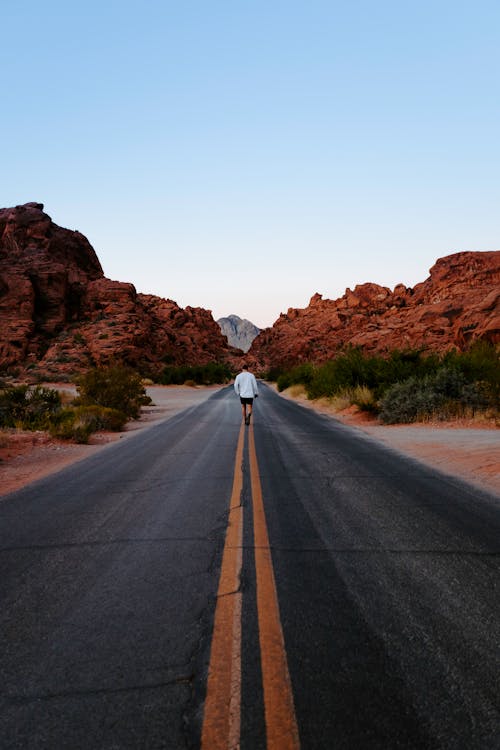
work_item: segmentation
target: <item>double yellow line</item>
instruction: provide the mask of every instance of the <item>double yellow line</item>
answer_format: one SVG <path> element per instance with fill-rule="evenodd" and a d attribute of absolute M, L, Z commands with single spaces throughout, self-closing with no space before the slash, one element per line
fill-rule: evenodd
<path fill-rule="evenodd" d="M 241 689 L 242 593 L 240 589 L 242 562 L 243 510 L 241 503 L 241 493 L 243 485 L 243 455 L 245 428 L 241 425 L 236 452 L 234 475 L 215 615 L 201 743 L 202 750 L 234 750 L 239 747 L 241 719 Z M 295 750 L 300 747 L 299 738 L 280 616 L 255 446 L 253 427 L 247 428 L 252 501 L 253 505 L 257 608 L 267 743 L 268 750 Z"/>

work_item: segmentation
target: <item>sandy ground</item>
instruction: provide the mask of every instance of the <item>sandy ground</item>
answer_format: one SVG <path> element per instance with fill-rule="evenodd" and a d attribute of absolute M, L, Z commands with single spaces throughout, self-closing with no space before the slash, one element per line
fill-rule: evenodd
<path fill-rule="evenodd" d="M 304 395 L 285 391 L 282 395 L 361 430 L 391 447 L 421 460 L 449 474 L 463 478 L 500 495 L 500 430 L 488 424 L 478 424 L 471 422 L 456 422 L 449 424 L 383 426 L 352 409 L 337 413 L 325 399 L 314 402 L 308 401 Z M 219 386 L 200 387 L 174 386 L 151 386 L 146 389 L 154 404 L 144 408 L 140 420 L 129 423 L 124 433 L 99 433 L 93 436 L 89 445 L 79 445 L 53 440 L 43 433 L 4 431 L 0 433 L 0 495 L 4 495 L 48 474 L 55 472 L 69 464 L 91 455 L 110 442 L 123 439 L 208 398 Z M 71 395 L 71 386 L 53 386 L 59 389 Z"/>
<path fill-rule="evenodd" d="M 125 439 L 139 430 L 145 429 L 187 408 L 205 400 L 221 387 L 219 386 L 193 387 L 183 386 L 151 386 L 146 389 L 154 404 L 143 408 L 140 419 L 128 423 L 125 431 L 120 433 L 103 432 L 92 435 L 89 445 L 80 445 L 52 439 L 46 433 L 22 431 L 0 431 L 0 496 L 20 488 L 35 480 L 57 471 L 100 450 L 105 445 L 118 440 Z M 57 389 L 70 398 L 77 392 L 69 385 L 43 384 Z"/>

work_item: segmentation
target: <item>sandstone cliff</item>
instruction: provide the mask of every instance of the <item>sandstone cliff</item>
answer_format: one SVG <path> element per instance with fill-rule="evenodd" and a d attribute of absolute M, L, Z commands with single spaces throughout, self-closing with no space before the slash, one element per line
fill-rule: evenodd
<path fill-rule="evenodd" d="M 421 348 L 436 351 L 443 351 L 454 347 L 462 349 L 476 339 L 485 339 L 494 343 L 500 342 L 500 251 L 486 252 L 461 252 L 439 259 L 430 270 L 430 276 L 412 289 L 400 284 L 394 290 L 371 283 L 362 284 L 347 290 L 341 298 L 336 300 L 323 299 L 319 294 L 314 295 L 306 309 L 290 309 L 278 319 L 272 327 L 264 330 L 255 340 L 249 352 L 250 361 L 265 367 L 287 367 L 305 361 L 320 363 L 332 358 L 338 350 L 349 345 L 362 347 L 366 352 L 382 352 L 395 348 Z"/>
<path fill-rule="evenodd" d="M 55 378 L 72 374 L 93 365 L 117 360 L 154 374 L 166 363 L 181 364 L 202 364 L 231 357 L 231 351 L 210 311 L 192 307 L 180 308 L 174 301 L 137 293 L 133 284 L 106 279 L 94 249 L 82 234 L 57 226 L 43 210 L 43 204 L 29 203 L 22 206 L 0 210 L 0 371 L 14 370 L 40 377 Z"/>
<path fill-rule="evenodd" d="M 247 319 L 242 319 L 238 316 L 233 314 L 226 317 L 221 318 L 217 320 L 223 334 L 227 339 L 230 345 L 245 352 L 248 351 L 253 341 L 259 333 L 260 329 Z"/>

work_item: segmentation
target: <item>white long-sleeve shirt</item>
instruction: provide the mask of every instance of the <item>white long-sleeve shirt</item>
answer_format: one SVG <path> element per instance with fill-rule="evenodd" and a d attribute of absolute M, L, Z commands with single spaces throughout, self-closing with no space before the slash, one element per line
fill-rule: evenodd
<path fill-rule="evenodd" d="M 247 371 L 242 371 L 237 376 L 234 383 L 234 390 L 240 397 L 247 398 L 254 398 L 258 393 L 257 381 L 254 375 Z"/>

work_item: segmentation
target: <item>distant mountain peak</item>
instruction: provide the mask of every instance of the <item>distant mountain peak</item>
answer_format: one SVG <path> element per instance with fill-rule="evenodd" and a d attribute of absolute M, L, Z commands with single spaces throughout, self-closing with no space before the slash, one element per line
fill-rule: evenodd
<path fill-rule="evenodd" d="M 249 320 L 240 318 L 238 315 L 232 314 L 217 320 L 223 334 L 227 339 L 229 344 L 245 352 L 248 351 L 253 341 L 260 332 L 259 328 Z"/>

